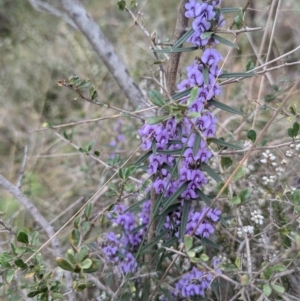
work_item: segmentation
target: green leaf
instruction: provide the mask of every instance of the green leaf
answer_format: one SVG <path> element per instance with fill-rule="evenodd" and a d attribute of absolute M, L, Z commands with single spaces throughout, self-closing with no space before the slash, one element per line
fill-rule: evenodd
<path fill-rule="evenodd" d="M 28 235 L 25 231 L 21 230 L 19 232 L 18 230 L 17 237 L 17 241 L 23 243 L 27 244 L 29 243 L 29 239 Z"/>
<path fill-rule="evenodd" d="M 199 150 L 201 141 L 201 137 L 199 133 L 197 132 L 195 132 L 195 137 L 193 147 L 193 155 L 196 156 Z"/>
<path fill-rule="evenodd" d="M 232 13 L 239 12 L 241 8 L 239 7 L 227 7 L 223 8 L 220 8 L 220 12 L 223 13 Z"/>
<path fill-rule="evenodd" d="M 234 205 L 239 205 L 241 202 L 241 200 L 239 196 L 234 196 L 230 201 L 229 199 L 230 203 L 232 203 Z"/>
<path fill-rule="evenodd" d="M 194 86 L 196 87 L 193 87 L 191 91 L 190 96 L 187 103 L 188 106 L 192 104 L 196 99 L 198 95 L 199 90 L 198 86 Z"/>
<path fill-rule="evenodd" d="M 203 170 L 207 172 L 209 176 L 210 176 L 217 182 L 222 182 L 222 180 L 220 176 L 208 165 L 206 163 L 202 163 L 201 167 L 202 169 Z"/>
<path fill-rule="evenodd" d="M 298 204 L 300 204 L 300 189 L 298 189 L 294 191 L 292 195 L 292 200 L 295 205 Z"/>
<path fill-rule="evenodd" d="M 263 146 L 267 144 L 268 141 L 268 137 L 267 139 L 266 137 L 262 139 L 258 144 L 258 146 Z"/>
<path fill-rule="evenodd" d="M 150 252 L 148 251 L 152 251 L 152 247 L 156 245 L 159 241 L 165 237 L 168 232 L 168 230 L 164 231 L 155 237 L 151 242 L 146 244 L 141 250 L 139 253 L 140 255 L 145 254 Z"/>
<path fill-rule="evenodd" d="M 69 239 L 72 245 L 76 247 L 77 246 L 78 246 L 80 239 L 80 231 L 79 233 L 78 229 L 74 228 L 76 229 L 73 229 L 70 235 Z"/>
<path fill-rule="evenodd" d="M 159 149 L 158 148 L 157 153 L 162 154 L 177 155 L 175 154 L 179 155 L 183 153 L 186 148 L 179 148 L 181 149 L 167 150 L 163 150 Z"/>
<path fill-rule="evenodd" d="M 213 32 L 211 32 L 207 31 L 209 32 L 204 32 L 200 35 L 201 39 L 206 39 L 210 37 L 215 33 Z"/>
<path fill-rule="evenodd" d="M 82 80 L 81 83 L 76 87 L 80 89 L 88 88 L 91 84 L 92 83 L 88 80 Z"/>
<path fill-rule="evenodd" d="M 209 103 L 210 104 L 214 106 L 230 113 L 236 114 L 238 115 L 245 116 L 245 114 L 237 109 L 234 108 L 218 101 L 213 99 L 214 100 L 210 100 Z"/>
<path fill-rule="evenodd" d="M 180 234 L 179 238 L 181 238 L 185 235 L 186 229 L 186 227 L 188 220 L 190 206 L 190 202 L 186 201 L 184 203 L 182 212 L 181 217 L 180 230 Z"/>
<path fill-rule="evenodd" d="M 248 285 L 250 281 L 249 276 L 245 274 L 246 275 L 242 275 L 241 278 L 240 282 L 242 286 L 244 286 Z"/>
<path fill-rule="evenodd" d="M 247 188 L 243 190 L 239 193 L 239 196 L 241 200 L 241 202 L 243 202 L 247 200 L 251 195 L 251 190 L 248 188 Z"/>
<path fill-rule="evenodd" d="M 125 10 L 126 5 L 126 1 L 122 0 L 119 0 L 117 4 L 120 10 L 123 10 L 121 11 Z"/>
<path fill-rule="evenodd" d="M 42 294 L 42 291 L 38 290 L 37 291 L 33 291 L 29 293 L 28 293 L 27 297 L 32 298 L 40 294 Z"/>
<path fill-rule="evenodd" d="M 209 85 L 209 73 L 208 69 L 204 67 L 202 71 L 203 78 L 205 85 Z"/>
<path fill-rule="evenodd" d="M 194 88 L 192 87 L 190 88 L 189 88 L 185 90 L 179 92 L 171 96 L 173 97 L 170 97 L 174 100 L 178 100 L 183 98 L 183 97 L 187 96 L 192 92 L 190 91 Z"/>
<path fill-rule="evenodd" d="M 293 105 L 289 107 L 289 111 L 290 111 L 292 115 L 296 116 L 297 115 L 297 111 L 295 105 Z"/>
<path fill-rule="evenodd" d="M 162 95 L 159 91 L 155 90 L 151 90 L 148 92 L 148 96 L 151 102 L 155 105 L 161 107 L 165 105 L 166 103 L 163 96 Z"/>
<path fill-rule="evenodd" d="M 238 255 L 238 257 L 236 257 L 235 262 L 236 267 L 239 269 L 241 268 L 241 259 Z"/>
<path fill-rule="evenodd" d="M 191 249 L 193 246 L 193 237 L 189 235 L 185 235 L 184 238 L 184 242 L 185 250 L 187 251 L 191 250 Z"/>
<path fill-rule="evenodd" d="M 173 49 L 175 49 L 182 45 L 189 37 L 193 35 L 194 31 L 194 29 L 192 28 L 190 29 L 180 38 L 175 42 L 172 48 Z"/>
<path fill-rule="evenodd" d="M 221 165 L 224 170 L 228 169 L 232 164 L 233 162 L 231 158 L 229 157 L 221 157 Z"/>
<path fill-rule="evenodd" d="M 294 122 L 293 127 L 293 135 L 295 138 L 298 134 L 299 130 L 299 123 L 298 122 Z"/>
<path fill-rule="evenodd" d="M 155 117 L 151 117 L 146 120 L 146 123 L 150 125 L 153 125 L 164 121 L 170 118 L 170 116 L 157 116 Z"/>
<path fill-rule="evenodd" d="M 68 249 L 66 254 L 68 259 L 69 260 L 71 264 L 76 264 L 77 262 L 75 258 L 75 254 L 73 250 L 74 249 Z"/>
<path fill-rule="evenodd" d="M 255 65 L 251 59 L 249 59 L 246 65 L 246 71 L 249 71 L 255 68 Z"/>
<path fill-rule="evenodd" d="M 263 292 L 266 297 L 269 297 L 271 295 L 272 291 L 272 289 L 270 285 L 268 284 L 264 284 L 263 287 Z"/>
<path fill-rule="evenodd" d="M 214 33 L 213 38 L 221 43 L 231 47 L 234 48 L 239 49 L 239 47 L 237 45 L 230 41 L 222 37 L 215 34 Z"/>
<path fill-rule="evenodd" d="M 283 294 L 285 291 L 284 287 L 281 286 L 276 284 L 272 284 L 272 288 L 278 293 Z"/>
<path fill-rule="evenodd" d="M 217 249 L 221 248 L 216 244 L 216 243 L 207 238 L 203 237 L 202 236 L 201 241 L 203 246 L 207 246 Z"/>
<path fill-rule="evenodd" d="M 98 271 L 101 265 L 101 261 L 97 259 L 92 259 L 92 266 L 91 264 L 90 268 L 86 269 L 83 269 L 83 272 L 88 273 L 92 273 Z"/>
<path fill-rule="evenodd" d="M 88 258 L 86 259 L 80 263 L 80 267 L 83 269 L 89 269 L 92 265 L 92 260 Z"/>
<path fill-rule="evenodd" d="M 177 199 L 185 190 L 187 187 L 189 183 L 190 182 L 186 182 L 184 183 L 183 183 L 173 195 L 166 199 L 163 203 L 164 203 L 164 207 L 163 208 L 162 213 L 167 210 L 169 206 L 173 204 Z"/>
<path fill-rule="evenodd" d="M 251 77 L 256 75 L 256 73 L 252 72 L 233 72 L 235 73 L 224 72 L 224 73 L 218 76 L 218 78 L 232 78 L 247 77 Z"/>
<path fill-rule="evenodd" d="M 264 96 L 264 101 L 266 102 L 270 102 L 274 100 L 275 98 L 276 100 L 276 94 L 268 94 Z"/>
<path fill-rule="evenodd" d="M 200 259 L 205 262 L 209 260 L 209 256 L 207 254 L 203 253 L 200 255 Z"/>
<path fill-rule="evenodd" d="M 57 265 L 64 270 L 65 270 L 69 271 L 74 272 L 74 266 L 68 261 L 60 257 L 59 256 L 56 260 Z"/>
<path fill-rule="evenodd" d="M 170 53 L 168 54 L 176 53 L 189 52 L 194 51 L 200 49 L 197 47 L 188 47 L 186 48 L 169 48 L 159 49 L 155 49 L 152 51 L 159 53 Z"/>
<path fill-rule="evenodd" d="M 146 277 L 146 279 L 144 281 L 143 290 L 142 297 L 142 301 L 147 301 L 149 300 L 150 290 L 151 285 L 150 284 L 150 277 Z"/>
<path fill-rule="evenodd" d="M 243 26 L 243 12 L 242 8 L 240 8 L 238 14 L 234 19 L 235 24 L 238 29 L 241 29 Z"/>
<path fill-rule="evenodd" d="M 79 263 L 85 260 L 89 256 L 90 252 L 89 248 L 85 245 L 83 245 L 80 249 L 78 253 L 76 255 L 77 262 Z"/>
<path fill-rule="evenodd" d="M 236 181 L 244 176 L 246 172 L 246 167 L 242 166 L 241 166 L 236 173 L 233 178 L 233 182 Z"/>
<path fill-rule="evenodd" d="M 138 167 L 139 166 L 147 159 L 149 158 L 149 157 L 152 153 L 152 151 L 148 151 L 148 152 L 137 160 L 134 164 L 134 165 Z"/>
<path fill-rule="evenodd" d="M 15 270 L 11 269 L 8 269 L 6 273 L 6 280 L 8 283 L 12 283 L 11 282 L 13 279 L 15 274 Z"/>
<path fill-rule="evenodd" d="M 89 203 L 86 207 L 84 213 L 87 220 L 89 220 L 91 216 L 93 208 L 93 204 L 91 203 Z"/>
<path fill-rule="evenodd" d="M 27 269 L 28 267 L 26 263 L 24 263 L 24 261 L 20 258 L 19 258 L 14 261 L 14 262 L 16 266 L 23 269 Z"/>
<path fill-rule="evenodd" d="M 94 100 L 96 100 L 98 96 L 98 92 L 96 90 L 94 91 L 93 92 L 91 96 L 91 99 Z"/>
<path fill-rule="evenodd" d="M 294 139 L 293 130 L 292 128 L 288 128 L 287 133 L 288 133 L 288 137 L 289 135 L 292 139 L 293 137 Z"/>
<path fill-rule="evenodd" d="M 207 206 L 210 206 L 211 205 L 211 201 L 210 198 L 199 189 L 196 190 L 199 195 L 199 197 L 200 197 L 202 201 L 204 201 Z"/>
<path fill-rule="evenodd" d="M 256 132 L 253 130 L 249 130 L 247 133 L 247 138 L 248 138 L 253 142 L 255 142 L 256 138 Z"/>
<path fill-rule="evenodd" d="M 224 147 L 228 147 L 230 148 L 239 150 L 242 149 L 240 146 L 234 145 L 230 143 L 224 141 L 216 138 L 209 138 L 206 140 L 214 143 L 220 146 Z"/>

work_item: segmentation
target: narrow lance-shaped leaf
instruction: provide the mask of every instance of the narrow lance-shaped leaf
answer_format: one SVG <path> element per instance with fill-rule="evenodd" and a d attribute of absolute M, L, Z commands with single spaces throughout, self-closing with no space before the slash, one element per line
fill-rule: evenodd
<path fill-rule="evenodd" d="M 169 116 L 157 116 L 155 117 L 151 117 L 146 120 L 146 123 L 150 125 L 153 125 L 164 121 L 168 119 L 169 118 L 171 117 Z"/>
<path fill-rule="evenodd" d="M 159 49 L 155 49 L 152 51 L 159 53 L 170 53 L 168 54 L 176 53 L 189 52 L 193 51 L 198 50 L 198 47 L 187 47 L 185 48 L 171 48 Z"/>
<path fill-rule="evenodd" d="M 172 48 L 173 49 L 175 49 L 182 45 L 189 37 L 193 35 L 194 31 L 194 29 L 192 28 L 190 29 L 180 38 L 175 42 Z"/>
<path fill-rule="evenodd" d="M 256 73 L 254 72 L 234 72 L 230 73 L 228 72 L 224 72 L 224 73 L 219 75 L 218 78 L 231 78 L 248 77 L 252 77 L 256 75 Z"/>
<path fill-rule="evenodd" d="M 180 231 L 180 235 L 179 238 L 182 238 L 185 234 L 187 224 L 188 220 L 189 211 L 190 207 L 190 203 L 189 201 L 185 201 L 184 204 L 181 217 Z"/>
<path fill-rule="evenodd" d="M 203 193 L 199 188 L 197 191 L 197 192 L 199 195 L 202 201 L 203 200 L 207 206 L 210 206 L 211 205 L 211 201 L 208 196 Z"/>
<path fill-rule="evenodd" d="M 243 116 L 245 116 L 245 114 L 237 109 L 234 108 L 218 101 L 213 99 L 214 100 L 210 100 L 209 103 L 210 104 L 225 111 L 235 114 Z"/>
<path fill-rule="evenodd" d="M 173 95 L 172 94 L 172 99 L 174 100 L 178 100 L 184 97 L 189 95 L 192 92 L 190 91 L 194 88 L 190 87 L 192 88 L 189 88 L 185 90 L 179 92 Z"/>
<path fill-rule="evenodd" d="M 166 103 L 163 96 L 162 95 L 159 91 L 154 90 L 150 90 L 148 93 L 148 96 L 151 102 L 157 106 L 161 107 L 165 105 Z"/>
<path fill-rule="evenodd" d="M 241 147 L 230 143 L 224 141 L 216 138 L 208 138 L 207 140 L 212 142 L 220 146 L 227 147 L 238 150 L 242 149 Z"/>
<path fill-rule="evenodd" d="M 231 47 L 234 48 L 239 49 L 239 47 L 237 45 L 230 41 L 222 37 L 215 34 L 213 36 L 214 40 L 215 39 L 221 43 Z"/>
<path fill-rule="evenodd" d="M 191 91 L 190 96 L 187 103 L 188 106 L 192 104 L 196 99 L 198 95 L 199 89 L 197 86 L 194 86 Z"/>
<path fill-rule="evenodd" d="M 204 162 L 201 166 L 201 168 L 205 171 L 217 182 L 222 182 L 222 180 L 220 176 L 208 165 L 205 163 Z"/>
<path fill-rule="evenodd" d="M 195 134 L 195 138 L 193 146 L 193 155 L 196 156 L 199 150 L 201 141 L 201 137 L 199 133 L 197 131 Z"/>
<path fill-rule="evenodd" d="M 229 13 L 240 12 L 238 11 L 242 8 L 240 7 L 227 7 L 225 8 L 220 8 L 220 11 L 223 13 Z"/>
<path fill-rule="evenodd" d="M 184 182 L 186 183 L 183 183 L 175 193 L 164 201 L 164 208 L 163 212 L 167 209 L 168 209 L 169 206 L 174 203 L 177 199 L 184 191 L 187 187 L 189 182 Z"/>
<path fill-rule="evenodd" d="M 148 251 L 154 246 L 162 239 L 165 237 L 168 232 L 168 230 L 164 231 L 155 237 L 151 242 L 146 244 L 141 250 L 139 253 L 140 255 L 148 252 L 145 251 L 149 250 Z"/>

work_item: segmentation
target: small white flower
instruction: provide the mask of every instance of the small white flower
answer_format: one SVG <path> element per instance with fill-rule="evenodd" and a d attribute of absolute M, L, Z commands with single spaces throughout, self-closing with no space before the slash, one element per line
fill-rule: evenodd
<path fill-rule="evenodd" d="M 261 159 L 260 162 L 264 164 L 268 163 L 266 162 L 268 161 L 264 158 L 265 159 Z"/>

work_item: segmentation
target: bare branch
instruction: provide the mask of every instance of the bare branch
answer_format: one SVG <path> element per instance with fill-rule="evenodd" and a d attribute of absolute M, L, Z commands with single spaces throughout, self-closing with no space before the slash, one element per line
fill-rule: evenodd
<path fill-rule="evenodd" d="M 167 69 L 166 82 L 167 90 L 170 95 L 174 94 L 174 93 L 176 89 L 176 81 L 178 66 L 181 54 L 182 53 L 176 53 L 171 55 L 169 60 L 167 64 Z M 186 29 L 188 25 L 188 18 L 186 18 L 184 14 L 185 12 L 185 4 L 189 1 L 185 0 L 181 0 L 179 6 L 178 12 L 178 16 L 175 29 L 174 37 L 175 41 L 179 39 L 186 31 Z"/>
<path fill-rule="evenodd" d="M 114 47 L 102 32 L 99 26 L 87 12 L 82 4 L 79 0 L 60 0 L 60 3 L 81 32 L 88 40 L 97 54 L 103 61 L 106 66 L 113 76 L 119 86 L 134 107 L 138 107 L 142 103 L 147 104 L 145 97 L 140 89 L 131 76 L 130 76 L 126 66 L 122 60 L 117 54 Z"/>

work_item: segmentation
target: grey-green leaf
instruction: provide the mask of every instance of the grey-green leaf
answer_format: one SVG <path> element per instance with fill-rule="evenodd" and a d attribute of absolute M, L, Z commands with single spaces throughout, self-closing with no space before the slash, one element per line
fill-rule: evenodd
<path fill-rule="evenodd" d="M 239 110 L 225 104 L 213 99 L 208 102 L 216 107 L 228 112 L 239 115 L 244 116 L 245 116 L 245 114 Z"/>
<path fill-rule="evenodd" d="M 237 45 L 230 41 L 222 37 L 215 34 L 213 36 L 214 40 L 215 39 L 221 43 L 231 47 L 234 48 L 239 49 L 238 45 Z"/>

